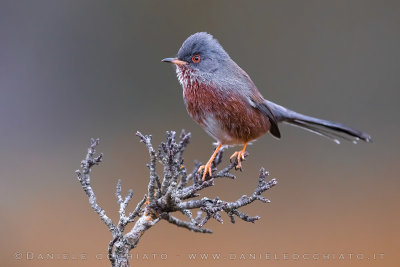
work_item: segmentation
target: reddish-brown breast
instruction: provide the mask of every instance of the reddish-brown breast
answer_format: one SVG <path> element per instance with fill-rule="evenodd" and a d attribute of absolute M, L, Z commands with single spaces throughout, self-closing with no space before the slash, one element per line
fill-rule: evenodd
<path fill-rule="evenodd" d="M 242 144 L 256 139 L 269 131 L 270 125 L 269 119 L 258 110 L 253 108 L 242 96 L 232 91 L 224 91 L 214 88 L 212 84 L 207 85 L 196 80 L 190 80 L 189 75 L 183 71 L 181 74 L 180 80 L 184 89 L 183 94 L 186 107 L 189 114 L 205 131 L 215 139 L 224 145 Z"/>

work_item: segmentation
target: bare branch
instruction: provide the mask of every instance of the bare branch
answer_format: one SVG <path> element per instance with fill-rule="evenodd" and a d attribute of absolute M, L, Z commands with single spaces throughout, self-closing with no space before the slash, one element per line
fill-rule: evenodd
<path fill-rule="evenodd" d="M 148 149 L 150 158 L 150 162 L 147 166 L 149 167 L 150 171 L 150 180 L 148 186 L 148 193 L 149 201 L 151 202 L 155 196 L 159 195 L 160 185 L 160 181 L 158 176 L 156 172 L 156 153 L 151 143 L 151 140 L 152 136 L 150 135 L 145 135 L 141 134 L 139 131 L 135 134 L 140 137 L 141 141 L 141 142 L 146 143 L 145 144 Z"/>
<path fill-rule="evenodd" d="M 147 195 L 145 195 L 143 199 L 138 203 L 134 211 L 129 214 L 128 218 L 128 222 L 133 222 L 135 218 L 136 217 L 138 216 L 141 210 L 141 208 L 146 201 L 147 197 Z"/>
<path fill-rule="evenodd" d="M 184 221 L 177 218 L 168 213 L 164 213 L 166 214 L 162 214 L 162 219 L 166 220 L 170 223 L 175 224 L 176 226 L 185 228 L 191 231 L 202 233 L 212 233 L 212 230 L 205 228 L 201 228 L 196 224 L 198 223 L 188 222 Z"/>
<path fill-rule="evenodd" d="M 226 214 L 234 224 L 236 217 L 247 222 L 254 222 L 261 218 L 257 216 L 250 216 L 239 209 L 258 200 L 266 204 L 270 201 L 261 195 L 277 183 L 275 179 L 268 181 L 264 180 L 269 174 L 262 169 L 260 173 L 257 186 L 250 196 L 244 195 L 232 203 L 217 198 L 212 199 L 205 197 L 198 199 L 202 190 L 215 184 L 216 178 L 223 178 L 236 179 L 231 172 L 237 165 L 237 161 L 231 162 L 220 170 L 216 170 L 222 161 L 225 148 L 222 148 L 215 158 L 213 165 L 213 175 L 204 181 L 198 172 L 200 162 L 195 161 L 193 170 L 188 174 L 184 161 L 183 154 L 190 141 L 190 133 L 182 131 L 179 137 L 179 141 L 176 141 L 176 133 L 172 131 L 166 133 L 166 141 L 161 143 L 156 152 L 151 143 L 151 135 L 144 135 L 139 132 L 135 133 L 146 146 L 149 153 L 150 161 L 147 165 L 150 169 L 148 189 L 147 193 L 132 212 L 127 216 L 127 207 L 133 196 L 133 191 L 130 189 L 127 195 L 123 198 L 121 180 L 117 182 L 115 194 L 119 205 L 119 220 L 116 226 L 97 203 L 95 195 L 91 186 L 90 173 L 92 166 L 99 164 L 102 160 L 102 153 L 95 158 L 95 147 L 99 144 L 99 139 L 92 139 L 87 155 L 81 164 L 82 169 L 77 171 L 77 177 L 89 199 L 90 204 L 112 233 L 113 238 L 108 247 L 109 258 L 113 266 L 129 266 L 129 251 L 136 247 L 142 235 L 149 229 L 162 219 L 170 223 L 194 232 L 203 233 L 212 233 L 212 231 L 203 227 L 210 219 L 214 219 L 223 224 L 222 212 Z M 157 161 L 163 165 L 163 174 L 161 179 L 156 170 Z M 175 212 L 180 212 L 186 216 L 187 220 L 179 219 L 171 214 Z M 134 222 L 133 226 L 125 233 L 125 227 Z M 192 210 L 197 210 L 197 214 L 194 218 Z"/>
<path fill-rule="evenodd" d="M 98 205 L 96 196 L 91 186 L 90 179 L 90 175 L 91 169 L 94 165 L 98 165 L 102 160 L 103 154 L 98 155 L 100 156 L 95 157 L 96 147 L 99 143 L 99 139 L 95 139 L 91 138 L 90 147 L 88 148 L 88 152 L 84 160 L 81 161 L 81 170 L 76 170 L 76 174 L 79 182 L 81 183 L 82 187 L 86 194 L 89 198 L 89 202 L 93 210 L 99 215 L 101 219 L 106 225 L 110 231 L 114 234 L 115 230 L 115 226 L 110 218 L 107 216 L 105 211 Z"/>

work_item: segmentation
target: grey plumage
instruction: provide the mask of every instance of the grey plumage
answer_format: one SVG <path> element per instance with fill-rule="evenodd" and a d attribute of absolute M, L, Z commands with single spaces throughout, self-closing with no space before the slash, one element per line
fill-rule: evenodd
<path fill-rule="evenodd" d="M 328 138 L 337 143 L 340 143 L 340 139 L 351 141 L 355 143 L 358 139 L 368 142 L 372 142 L 371 137 L 367 134 L 358 130 L 351 128 L 340 123 L 334 122 L 313 117 L 302 114 L 288 109 L 270 101 L 265 100 L 266 105 L 268 105 L 274 114 L 278 122 L 284 122 L 305 129 L 309 131 Z"/>
<path fill-rule="evenodd" d="M 209 34 L 204 32 L 200 32 L 192 35 L 185 40 L 178 52 L 177 59 L 182 60 L 187 65 L 190 70 L 190 82 L 196 81 L 203 85 L 210 86 L 214 90 L 218 91 L 221 101 L 232 98 L 237 98 L 241 100 L 246 108 L 255 110 L 261 113 L 269 119 L 270 125 L 269 132 L 276 137 L 280 139 L 281 135 L 278 124 L 282 122 L 305 129 L 316 134 L 326 137 L 340 144 L 340 139 L 356 142 L 359 139 L 368 142 L 372 141 L 371 137 L 365 133 L 342 124 L 312 117 L 293 111 L 267 100 L 265 100 L 247 73 L 238 66 L 215 38 Z M 178 77 L 184 87 L 187 85 L 184 81 L 182 68 L 177 67 Z M 192 56 L 197 55 L 201 56 L 201 61 L 193 63 Z M 165 59 L 167 63 L 173 59 Z M 216 123 L 212 123 L 214 128 Z M 221 121 L 221 125 L 225 122 Z"/>

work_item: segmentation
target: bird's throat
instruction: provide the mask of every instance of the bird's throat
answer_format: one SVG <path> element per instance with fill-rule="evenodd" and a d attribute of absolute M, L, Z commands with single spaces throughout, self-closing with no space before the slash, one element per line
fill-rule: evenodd
<path fill-rule="evenodd" d="M 187 67 L 183 65 L 177 65 L 176 68 L 176 72 L 178 80 L 182 86 L 185 91 L 186 89 L 191 90 L 196 89 L 193 87 L 197 87 L 198 86 L 198 82 L 196 78 L 196 75 L 194 75 L 194 71 Z"/>

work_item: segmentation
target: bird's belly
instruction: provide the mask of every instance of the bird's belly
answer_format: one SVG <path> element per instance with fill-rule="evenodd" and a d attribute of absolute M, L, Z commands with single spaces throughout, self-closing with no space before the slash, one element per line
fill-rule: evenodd
<path fill-rule="evenodd" d="M 232 135 L 231 135 L 229 131 L 226 131 L 226 128 L 220 120 L 215 117 L 215 115 L 210 113 L 210 114 L 206 115 L 200 122 L 196 120 L 205 131 L 213 138 L 218 141 L 222 144 L 227 145 L 228 145 L 240 144 L 245 143 L 234 136 Z"/>
<path fill-rule="evenodd" d="M 269 131 L 270 123 L 267 117 L 244 101 L 240 96 L 235 97 L 232 93 L 228 95 L 224 95 L 220 92 L 213 90 L 207 90 L 207 88 L 197 88 L 197 90 L 184 90 L 184 97 L 186 108 L 190 116 L 212 137 L 222 144 L 227 145 L 243 144 L 256 139 Z"/>

